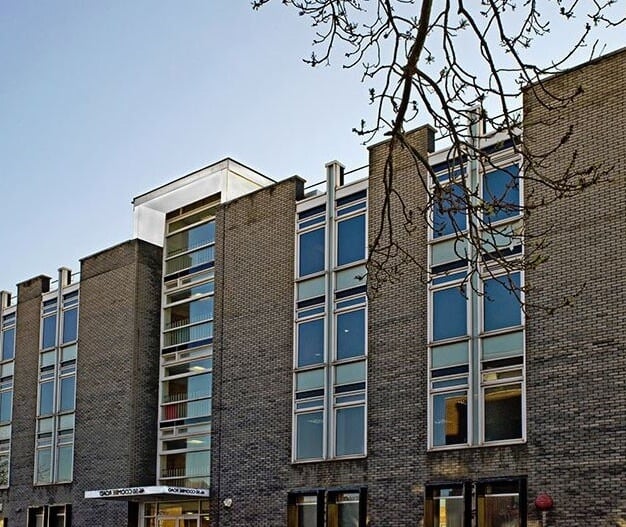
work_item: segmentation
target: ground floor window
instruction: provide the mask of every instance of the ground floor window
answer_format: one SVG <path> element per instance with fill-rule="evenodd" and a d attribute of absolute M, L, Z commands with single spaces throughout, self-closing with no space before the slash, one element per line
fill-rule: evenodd
<path fill-rule="evenodd" d="M 50 505 L 35 507 L 29 507 L 27 514 L 27 527 L 71 527 L 71 505 L 67 504 L 62 505 Z M 0 523 L 0 527 L 4 527 L 2 523 Z"/>
<path fill-rule="evenodd" d="M 424 526 L 429 527 L 526 527 L 527 523 L 526 496 L 526 479 L 521 477 L 471 481 L 438 483 L 426 485 L 425 513 Z M 475 517 L 475 524 L 471 521 Z"/>
<path fill-rule="evenodd" d="M 307 491 L 295 491 L 288 494 L 288 527 L 367 527 L 366 488 L 362 488 L 336 489 L 318 489 Z"/>
<path fill-rule="evenodd" d="M 192 501 L 182 501 L 145 503 L 143 509 L 143 520 L 142 527 L 209 527 L 209 501 L 203 500 L 199 501 L 196 500 Z"/>

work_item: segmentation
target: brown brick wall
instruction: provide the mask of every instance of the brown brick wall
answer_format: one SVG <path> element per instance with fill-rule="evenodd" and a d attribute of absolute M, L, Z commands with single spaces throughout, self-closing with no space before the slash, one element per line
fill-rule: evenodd
<path fill-rule="evenodd" d="M 38 383 L 41 294 L 49 290 L 49 278 L 39 277 L 20 284 L 18 290 L 17 325 L 10 489 L 0 492 L 3 501 L 4 515 L 12 525 L 25 525 L 28 506 L 71 503 L 74 527 L 91 527 L 104 524 L 103 519 L 116 525 L 128 525 L 128 503 L 83 499 L 85 490 L 151 484 L 155 482 L 157 380 L 158 376 L 161 249 L 146 242 L 132 240 L 82 260 L 79 317 L 79 337 L 76 384 L 76 421 L 73 483 L 68 484 L 33 486 L 36 409 Z"/>
<path fill-rule="evenodd" d="M 582 87 L 582 94 L 564 110 L 548 111 L 528 90 L 524 96 L 525 143 L 531 153 L 540 153 L 556 146 L 571 124 L 572 136 L 538 171 L 543 179 L 560 178 L 576 152 L 575 168 L 579 170 L 598 163 L 609 169 L 610 179 L 573 196 L 533 210 L 527 225 L 530 234 L 539 235 L 545 232 L 547 262 L 527 273 L 528 303 L 554 308 L 579 291 L 568 306 L 557 309 L 552 316 L 531 307 L 527 324 L 527 398 L 529 481 L 531 498 L 540 490 L 549 491 L 556 503 L 551 525 L 617 525 L 626 518 L 626 420 L 626 382 L 626 283 L 624 241 L 626 230 L 626 107 L 624 96 L 626 89 L 626 49 L 552 79 L 545 86 L 554 93 L 566 95 Z M 529 184 L 526 189 L 536 201 L 553 197 L 551 191 L 541 184 Z"/>

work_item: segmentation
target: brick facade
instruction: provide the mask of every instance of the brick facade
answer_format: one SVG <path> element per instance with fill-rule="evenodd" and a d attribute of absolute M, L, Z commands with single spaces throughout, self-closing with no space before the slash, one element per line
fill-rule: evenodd
<path fill-rule="evenodd" d="M 76 388 L 76 421 L 73 483 L 66 484 L 33 486 L 35 430 L 38 381 L 41 295 L 50 289 L 50 278 L 38 277 L 20 284 L 18 289 L 17 326 L 12 432 L 11 479 L 9 489 L 0 492 L 4 515 L 11 525 L 26 525 L 27 508 L 51 504 L 72 504 L 72 526 L 91 527 L 104 524 L 127 525 L 130 505 L 126 502 L 83 500 L 83 493 L 89 489 L 139 485 L 155 482 L 156 418 L 160 313 L 159 308 L 161 265 L 161 249 L 148 243 L 134 239 L 82 260 L 80 288 L 79 337 Z"/>
<path fill-rule="evenodd" d="M 570 139 L 536 170 L 540 180 L 555 179 L 574 158 L 574 169 L 600 163 L 607 177 L 589 189 L 555 200 L 547 185 L 524 181 L 527 203 L 550 202 L 533 210 L 526 220 L 526 233 L 544 242 L 544 263 L 526 272 L 526 442 L 508 445 L 428 451 L 428 346 L 427 227 L 421 216 L 427 199 L 412 152 L 399 146 L 394 153 L 394 184 L 415 221 L 410 233 L 404 230 L 400 203 L 392 198 L 391 219 L 395 234 L 418 267 L 393 259 L 399 270 L 379 289 L 369 289 L 368 308 L 367 457 L 356 459 L 292 463 L 294 316 L 294 251 L 296 244 L 296 205 L 304 196 L 303 181 L 296 176 L 219 205 L 216 214 L 210 527 L 286 526 L 289 491 L 367 487 L 367 508 L 370 527 L 404 527 L 423 525 L 427 483 L 526 476 L 528 526 L 538 526 L 541 519 L 532 502 L 540 492 L 548 492 L 556 502 L 547 525 L 558 527 L 579 525 L 622 526 L 626 520 L 626 431 L 623 418 L 626 407 L 626 277 L 621 249 L 626 228 L 626 140 L 621 132 L 626 121 L 626 49 L 547 80 L 546 88 L 562 96 L 583 89 L 570 105 L 550 114 L 537 100 L 537 91 L 530 87 L 524 93 L 524 145 L 532 154 L 552 149 L 571 128 Z M 159 355 L 161 324 L 162 249 L 134 239 L 81 260 L 74 478 L 72 484 L 33 486 L 41 298 L 50 289 L 50 278 L 40 276 L 19 285 L 18 294 L 10 488 L 0 491 L 3 513 L 12 525 L 25 525 L 28 506 L 71 503 L 73 526 L 136 525 L 141 505 L 127 501 L 83 499 L 84 490 L 156 485 Z M 384 193 L 383 175 L 389 143 L 370 146 L 368 193 L 368 242 L 372 244 L 380 226 Z M 426 125 L 408 134 L 407 140 L 423 160 L 433 148 L 433 130 Z"/>

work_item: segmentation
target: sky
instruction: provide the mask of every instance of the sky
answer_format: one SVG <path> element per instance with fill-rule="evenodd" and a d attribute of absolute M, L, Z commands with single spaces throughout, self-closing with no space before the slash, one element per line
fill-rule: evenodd
<path fill-rule="evenodd" d="M 301 59 L 310 55 L 313 34 L 308 21 L 276 0 L 259 11 L 252 11 L 249 0 L 187 0 L 180 2 L 161 0 L 54 0 L 0 0 L 0 215 L 0 289 L 15 292 L 17 283 L 42 274 L 55 278 L 61 265 L 79 271 L 79 259 L 132 238 L 132 198 L 181 176 L 229 156 L 278 181 L 296 174 L 313 183 L 323 180 L 325 162 L 337 159 L 349 170 L 367 164 L 367 149 L 352 131 L 368 113 L 368 86 L 361 84 L 359 71 L 343 69 L 339 63 L 311 69 Z M 624 37 L 610 37 L 607 50 L 623 47 Z"/>

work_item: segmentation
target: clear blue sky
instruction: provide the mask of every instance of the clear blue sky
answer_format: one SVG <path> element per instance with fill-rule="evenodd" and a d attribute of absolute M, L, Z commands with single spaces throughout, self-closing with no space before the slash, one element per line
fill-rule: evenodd
<path fill-rule="evenodd" d="M 67 266 L 78 272 L 78 259 L 132 237 L 132 197 L 229 155 L 279 181 L 296 173 L 313 183 L 322 180 L 325 162 L 338 158 L 350 169 L 367 163 L 366 149 L 350 130 L 368 115 L 367 87 L 361 84 L 359 71 L 345 70 L 338 65 L 311 69 L 300 58 L 310 55 L 312 34 L 308 21 L 276 0 L 257 13 L 251 10 L 249 0 L 130 0 L 82 1 L 0 0 L 0 208 L 3 226 L 0 230 L 0 289 L 14 291 L 17 283 L 42 273 L 56 278 L 57 267 Z M 622 45 L 615 38 L 609 48 L 616 49 Z"/>

